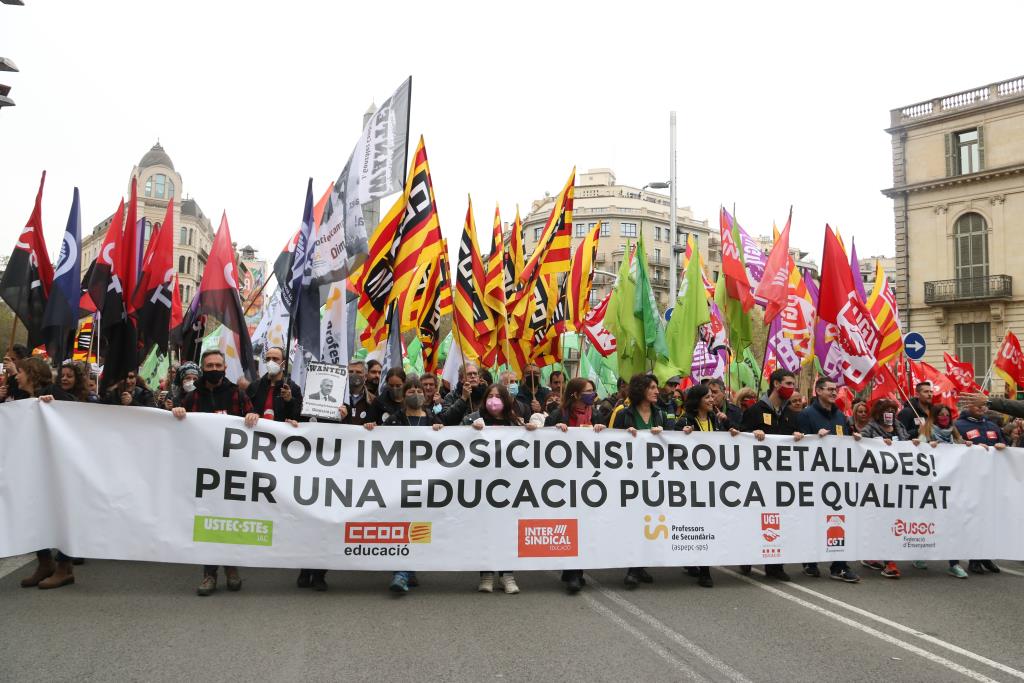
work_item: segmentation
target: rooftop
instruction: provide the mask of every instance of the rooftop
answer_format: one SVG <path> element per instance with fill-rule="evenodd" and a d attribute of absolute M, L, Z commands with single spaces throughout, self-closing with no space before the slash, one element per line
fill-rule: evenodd
<path fill-rule="evenodd" d="M 897 108 L 890 111 L 891 130 L 959 115 L 965 111 L 993 107 L 1013 99 L 1024 99 L 1024 76 L 1019 76 L 1010 79 Z"/>
<path fill-rule="evenodd" d="M 158 165 L 162 165 L 174 170 L 174 166 L 172 160 L 158 141 L 141 159 L 139 163 L 139 168 L 144 168 Z"/>

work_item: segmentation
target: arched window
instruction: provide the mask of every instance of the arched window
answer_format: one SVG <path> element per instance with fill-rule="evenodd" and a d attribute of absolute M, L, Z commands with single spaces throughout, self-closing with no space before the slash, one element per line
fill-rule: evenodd
<path fill-rule="evenodd" d="M 989 270 L 989 263 L 986 220 L 978 213 L 967 213 L 958 218 L 954 226 L 955 244 L 955 275 L 957 282 L 957 288 L 959 296 L 983 296 L 987 290 Z"/>
<path fill-rule="evenodd" d="M 174 197 L 175 190 L 175 186 L 172 180 L 167 176 L 163 174 L 154 174 L 147 179 L 144 192 L 146 197 L 152 197 L 160 199 L 170 199 Z"/>
<path fill-rule="evenodd" d="M 187 264 L 186 257 L 183 255 L 179 256 L 179 260 L 178 269 L 179 273 L 184 274 L 188 272 L 186 268 Z"/>

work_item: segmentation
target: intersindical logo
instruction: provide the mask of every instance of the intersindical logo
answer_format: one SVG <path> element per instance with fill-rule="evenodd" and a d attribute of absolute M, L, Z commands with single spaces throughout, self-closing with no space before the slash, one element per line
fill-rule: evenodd
<path fill-rule="evenodd" d="M 537 519 L 529 520 L 519 519 L 518 524 L 518 557 L 578 557 L 578 519 Z"/>

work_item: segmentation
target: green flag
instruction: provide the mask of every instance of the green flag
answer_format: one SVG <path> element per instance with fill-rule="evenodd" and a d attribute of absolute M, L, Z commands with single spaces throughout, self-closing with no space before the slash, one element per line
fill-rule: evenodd
<path fill-rule="evenodd" d="M 155 345 L 143 362 L 139 369 L 139 375 L 145 382 L 147 387 L 155 391 L 161 378 L 166 376 L 169 366 L 169 358 L 167 355 L 159 354 Z"/>
<path fill-rule="evenodd" d="M 636 284 L 633 313 L 642 323 L 644 336 L 643 340 L 649 360 L 655 361 L 659 358 L 668 357 L 668 349 L 666 345 L 664 325 L 658 310 L 655 298 L 648 275 L 648 267 L 642 233 L 639 240 L 635 258 L 636 262 Z"/>
<path fill-rule="evenodd" d="M 752 341 L 751 317 L 744 311 L 741 302 L 728 296 L 725 285 L 725 275 L 720 272 L 716 283 L 715 294 L 715 300 L 724 317 L 725 323 L 727 328 L 730 345 L 734 354 L 740 354 L 749 347 Z"/>
<path fill-rule="evenodd" d="M 671 363 L 681 369 L 681 375 L 686 376 L 690 375 L 693 358 L 693 353 L 697 340 L 699 327 L 710 322 L 710 312 L 702 279 L 701 259 L 697 250 L 693 248 L 691 260 L 687 266 L 683 290 L 678 296 L 672 316 L 667 326 L 666 340 L 669 351 L 668 357 Z"/>
<path fill-rule="evenodd" d="M 421 343 L 418 336 L 414 336 L 412 340 L 406 348 L 405 358 L 403 358 L 403 368 L 407 373 L 411 372 L 421 376 L 424 372 L 422 356 Z"/>
<path fill-rule="evenodd" d="M 636 296 L 635 267 L 637 257 L 630 258 L 631 246 L 627 243 L 623 259 L 609 301 L 605 319 L 605 326 L 616 339 L 619 376 L 628 381 L 632 376 L 646 371 L 646 349 L 643 324 L 633 313 Z"/>

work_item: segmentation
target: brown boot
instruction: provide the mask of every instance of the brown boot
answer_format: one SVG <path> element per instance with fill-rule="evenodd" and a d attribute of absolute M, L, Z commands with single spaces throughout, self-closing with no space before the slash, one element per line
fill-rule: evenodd
<path fill-rule="evenodd" d="M 57 563 L 56 570 L 51 576 L 39 582 L 38 589 L 52 589 L 75 583 L 72 571 L 72 564 L 71 560 L 66 560 Z"/>
<path fill-rule="evenodd" d="M 242 583 L 237 567 L 231 566 L 225 566 L 225 570 L 227 589 L 230 591 L 239 591 L 241 587 Z"/>
<path fill-rule="evenodd" d="M 36 569 L 32 575 L 21 580 L 20 584 L 22 588 L 35 587 L 43 580 L 46 579 L 52 575 L 56 569 L 56 565 L 51 557 L 46 559 L 39 559 Z"/>

